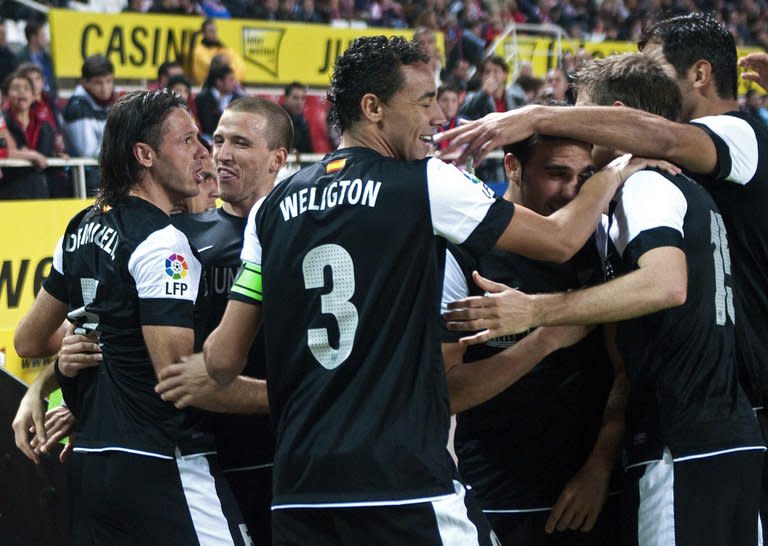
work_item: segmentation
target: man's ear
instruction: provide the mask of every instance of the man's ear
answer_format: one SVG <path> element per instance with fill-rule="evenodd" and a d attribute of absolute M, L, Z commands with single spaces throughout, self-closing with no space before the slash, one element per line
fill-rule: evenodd
<path fill-rule="evenodd" d="M 504 166 L 505 172 L 509 181 L 519 187 L 521 183 L 522 174 L 520 161 L 511 153 L 506 153 L 504 157 Z"/>
<path fill-rule="evenodd" d="M 372 93 L 367 93 L 361 98 L 360 105 L 362 114 L 365 119 L 367 119 L 373 123 L 380 123 L 383 114 L 382 109 L 383 105 L 379 97 Z"/>
<path fill-rule="evenodd" d="M 711 63 L 705 59 L 700 59 L 693 64 L 688 73 L 689 78 L 694 88 L 699 88 L 699 89 L 708 87 L 713 83 L 712 68 Z"/>
<path fill-rule="evenodd" d="M 620 107 L 627 106 L 621 101 L 617 100 L 612 103 L 612 106 L 616 106 Z"/>
<path fill-rule="evenodd" d="M 150 168 L 153 165 L 155 154 L 154 150 L 147 144 L 142 142 L 137 142 L 139 143 L 134 144 L 133 151 L 135 157 L 139 164 L 146 168 Z"/>
<path fill-rule="evenodd" d="M 274 173 L 279 172 L 282 167 L 287 163 L 288 159 L 288 151 L 285 147 L 281 147 L 271 151 L 270 155 L 269 172 Z"/>

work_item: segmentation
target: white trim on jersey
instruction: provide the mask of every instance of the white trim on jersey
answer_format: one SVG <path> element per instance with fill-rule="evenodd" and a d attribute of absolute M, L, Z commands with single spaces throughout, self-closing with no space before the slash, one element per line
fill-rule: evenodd
<path fill-rule="evenodd" d="M 711 457 L 732 453 L 746 451 L 766 451 L 766 446 L 744 446 L 746 447 L 735 448 L 699 454 L 690 455 L 674 458 L 674 462 L 681 462 L 685 461 Z"/>
<path fill-rule="evenodd" d="M 728 115 L 707 116 L 692 120 L 692 122 L 704 125 L 721 138 L 728 147 L 731 160 L 731 170 L 725 180 L 742 185 L 749 183 L 753 178 L 757 170 L 759 157 L 757 137 L 754 130 L 746 120 L 737 117 Z"/>
<path fill-rule="evenodd" d="M 260 266 L 262 261 L 262 247 L 258 238 L 255 225 L 255 218 L 258 211 L 264 202 L 265 196 L 255 203 L 249 213 L 244 231 L 244 239 L 241 254 L 241 261 L 252 263 Z"/>
<path fill-rule="evenodd" d="M 638 546 L 675 546 L 674 482 L 674 471 L 673 460 L 669 449 L 665 448 L 662 460 L 650 464 L 639 481 L 638 487 L 639 495 L 638 518 Z"/>
<path fill-rule="evenodd" d="M 53 255 L 52 267 L 59 273 L 63 275 L 63 241 L 64 237 L 62 235 L 56 244 L 55 249 Z"/>
<path fill-rule="evenodd" d="M 468 516 L 465 500 L 466 491 L 462 484 L 455 480 L 453 481 L 455 493 L 444 499 L 431 502 L 434 511 L 438 529 L 443 546 L 461 546 L 479 544 L 479 536 L 478 529 Z"/>
<path fill-rule="evenodd" d="M 544 508 L 517 509 L 482 509 L 483 513 L 488 514 L 509 514 L 528 513 L 543 512 L 550 511 L 552 507 L 548 507 Z"/>
<path fill-rule="evenodd" d="M 233 542 L 232 535 L 217 492 L 215 479 L 211 472 L 208 460 L 205 456 L 190 456 L 182 457 L 177 452 L 176 462 L 182 487 L 193 526 L 200 544 L 208 546 L 221 545 L 231 546 Z"/>
<path fill-rule="evenodd" d="M 626 248 L 632 240 L 645 230 L 661 227 L 668 227 L 676 230 L 684 236 L 683 225 L 687 207 L 687 201 L 681 191 L 670 181 L 662 175 L 654 171 L 643 170 L 631 175 L 625 182 L 617 197 L 617 206 L 615 212 L 615 221 L 611 224 L 610 235 L 617 250 L 623 255 Z"/>
<path fill-rule="evenodd" d="M 474 181 L 455 167 L 435 158 L 430 158 L 427 163 L 427 186 L 431 219 L 434 233 L 452 242 L 459 244 L 465 241 L 486 216 L 489 209 L 495 201 L 493 193 L 487 186 L 478 180 Z"/>
<path fill-rule="evenodd" d="M 195 302 L 197 295 L 201 273 L 201 266 L 194 254 L 185 235 L 171 224 L 154 232 L 138 245 L 131 255 L 128 264 L 128 270 L 135 281 L 139 299 L 175 299 Z M 187 288 L 172 286 L 169 290 L 167 283 L 183 285 Z M 172 257 L 176 258 L 169 262 Z"/>
<path fill-rule="evenodd" d="M 114 446 L 107 446 L 109 447 L 97 448 L 74 447 L 72 451 L 82 453 L 100 453 L 104 452 L 117 451 L 139 455 L 163 459 L 170 460 L 174 457 L 155 453 Z"/>
<path fill-rule="evenodd" d="M 339 508 L 362 507 L 391 506 L 399 506 L 423 503 L 429 503 L 438 501 L 452 497 L 455 493 L 446 494 L 430 497 L 407 499 L 354 502 L 326 503 L 281 504 L 272 506 L 271 510 L 289 509 L 318 508 Z"/>
<path fill-rule="evenodd" d="M 469 290 L 465 276 L 454 255 L 448 250 L 446 250 L 446 255 L 444 275 L 444 280 L 441 304 L 441 312 L 446 312 L 448 303 L 467 297 L 469 294 Z"/>
<path fill-rule="evenodd" d="M 223 469 L 222 472 L 226 473 L 248 471 L 265 469 L 273 467 L 273 463 L 267 463 L 265 464 L 257 465 L 244 467 L 240 467 L 227 469 Z"/>

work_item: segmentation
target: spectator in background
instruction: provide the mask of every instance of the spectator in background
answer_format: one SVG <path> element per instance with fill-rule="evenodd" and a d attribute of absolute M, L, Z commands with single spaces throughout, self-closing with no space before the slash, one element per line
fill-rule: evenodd
<path fill-rule="evenodd" d="M 191 83 L 189 79 L 182 74 L 176 75 L 167 80 L 165 87 L 171 91 L 179 94 L 183 102 L 189 106 L 190 105 L 191 91 Z"/>
<path fill-rule="evenodd" d="M 196 84 L 202 84 L 207 81 L 214 57 L 223 57 L 234 72 L 234 76 L 239 83 L 245 80 L 246 68 L 243 59 L 231 48 L 226 46 L 219 40 L 217 28 L 214 20 L 209 18 L 204 21 L 201 28 L 202 40 L 194 46 L 193 53 L 192 75 Z"/>
<path fill-rule="evenodd" d="M 7 45 L 7 39 L 4 19 L 0 19 L 0 82 L 4 81 L 7 76 L 15 70 L 18 63 L 16 56 Z"/>
<path fill-rule="evenodd" d="M 320 12 L 316 10 L 315 0 L 302 0 L 299 10 L 296 17 L 297 22 L 314 23 L 328 23 L 327 18 Z"/>
<path fill-rule="evenodd" d="M 0 199 L 13 199 L 46 198 L 50 196 L 45 175 L 41 171 L 47 167 L 47 157 L 55 155 L 54 131 L 50 124 L 41 120 L 31 112 L 33 97 L 33 84 L 31 80 L 17 72 L 13 72 L 3 84 L 3 91 L 8 101 L 8 109 L 3 111 L 5 123 L 14 144 L 15 152 L 12 157 L 29 160 L 34 164 L 34 168 L 21 168 L 5 169 L 0 187 Z"/>
<path fill-rule="evenodd" d="M 764 123 L 768 124 L 768 111 L 763 105 L 763 98 L 756 89 L 749 89 L 745 95 L 745 101 L 742 110 L 743 110 L 761 119 Z"/>
<path fill-rule="evenodd" d="M 446 131 L 457 126 L 459 122 L 462 118 L 458 115 L 459 110 L 464 94 L 463 90 L 459 86 L 447 84 L 438 88 L 437 95 L 437 100 L 447 122 L 447 123 L 438 129 L 438 132 Z M 439 149 L 447 148 L 449 141 L 440 142 Z"/>
<path fill-rule="evenodd" d="M 30 113 L 36 120 L 36 124 L 42 125 L 46 123 L 51 126 L 54 136 L 54 155 L 63 158 L 67 158 L 63 136 L 61 132 L 63 120 L 53 99 L 43 88 L 43 77 L 42 70 L 36 65 L 32 63 L 24 63 L 18 67 L 17 72 L 31 81 L 32 85 L 32 102 Z M 52 167 L 45 170 L 50 197 L 55 198 L 73 197 L 73 186 L 69 175 L 65 169 L 60 167 Z"/>
<path fill-rule="evenodd" d="M 178 75 L 184 75 L 184 71 L 180 62 L 176 60 L 171 61 L 166 61 L 159 65 L 157 73 L 157 81 L 151 88 L 156 89 L 160 89 L 168 87 L 168 82 L 171 77 Z"/>
<path fill-rule="evenodd" d="M 574 101 L 566 98 L 570 86 L 566 73 L 560 68 L 552 68 L 546 73 L 544 86 L 541 91 L 541 98 L 547 100 L 551 100 L 567 102 L 573 104 Z"/>
<path fill-rule="evenodd" d="M 302 153 L 313 153 L 313 148 L 309 125 L 304 115 L 305 101 L 307 92 L 307 88 L 304 84 L 297 82 L 293 82 L 286 86 L 284 92 L 283 107 L 289 114 L 293 123 L 294 131 L 292 149 Z"/>
<path fill-rule="evenodd" d="M 55 75 L 53 69 L 52 59 L 47 50 L 49 44 L 44 23 L 36 19 L 30 19 L 26 24 L 24 32 L 27 41 L 27 45 L 21 49 L 17 55 L 17 62 L 20 64 L 26 62 L 32 62 L 37 65 L 42 69 L 44 77 L 44 89 L 55 99 L 58 95 Z"/>
<path fill-rule="evenodd" d="M 506 81 L 509 71 L 507 63 L 500 56 L 492 56 L 485 60 L 482 66 L 481 81 L 481 89 L 471 93 L 467 96 L 461 109 L 461 114 L 470 119 L 478 119 L 490 113 L 497 112 L 504 112 L 514 107 L 514 100 L 506 86 Z"/>
<path fill-rule="evenodd" d="M 243 96 L 238 90 L 239 85 L 232 67 L 220 60 L 215 59 L 211 66 L 203 88 L 195 99 L 196 109 L 201 131 L 206 139 L 210 139 L 225 108 L 234 100 Z"/>
<path fill-rule="evenodd" d="M 432 29 L 423 26 L 418 28 L 414 31 L 413 40 L 420 43 L 430 58 L 430 67 L 434 75 L 436 85 L 440 85 L 441 81 L 440 76 L 443 64 L 441 51 L 437 47 L 437 39 L 435 33 Z"/>
<path fill-rule="evenodd" d="M 69 100 L 63 114 L 64 120 L 64 134 L 70 154 L 76 157 L 98 158 L 100 151 L 107 115 L 116 99 L 114 92 L 114 68 L 112 63 L 101 54 L 88 56 L 84 61 L 81 72 L 82 78 Z M 89 195 L 95 195 L 100 186 L 100 173 L 97 167 L 86 169 L 86 188 Z"/>

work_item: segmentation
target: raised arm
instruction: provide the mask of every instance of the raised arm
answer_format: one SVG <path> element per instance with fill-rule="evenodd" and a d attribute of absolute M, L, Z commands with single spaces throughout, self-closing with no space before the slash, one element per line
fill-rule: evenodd
<path fill-rule="evenodd" d="M 755 52 L 747 55 L 739 60 L 739 65 L 747 70 L 740 75 L 743 79 L 754 82 L 761 86 L 764 90 L 768 91 L 768 53 L 764 52 Z"/>
<path fill-rule="evenodd" d="M 466 146 L 454 159 L 460 163 L 473 155 L 477 161 L 501 145 L 522 140 L 535 133 L 565 137 L 588 142 L 640 156 L 665 159 L 694 173 L 708 174 L 713 172 L 717 165 L 717 153 L 714 143 L 704 131 L 691 124 L 673 122 L 659 116 L 631 108 L 606 106 L 579 106 L 564 108 L 533 105 L 507 112 L 489 115 L 451 130 L 435 135 L 435 142 L 450 141 L 446 153 L 456 152 Z"/>

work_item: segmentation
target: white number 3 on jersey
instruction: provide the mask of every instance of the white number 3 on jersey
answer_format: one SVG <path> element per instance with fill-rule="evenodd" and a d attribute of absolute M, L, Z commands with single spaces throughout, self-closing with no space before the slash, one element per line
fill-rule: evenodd
<path fill-rule="evenodd" d="M 326 369 L 331 370 L 341 365 L 351 354 L 359 319 L 357 309 L 349 300 L 353 296 L 355 288 L 354 265 L 350 254 L 341 246 L 334 244 L 325 244 L 314 248 L 307 253 L 302 264 L 305 289 L 321 288 L 325 286 L 324 271 L 326 266 L 330 267 L 332 288 L 330 293 L 321 295 L 321 313 L 333 315 L 338 325 L 339 333 L 338 349 L 330 346 L 327 328 L 313 328 L 308 330 L 308 346 L 316 360 Z"/>

